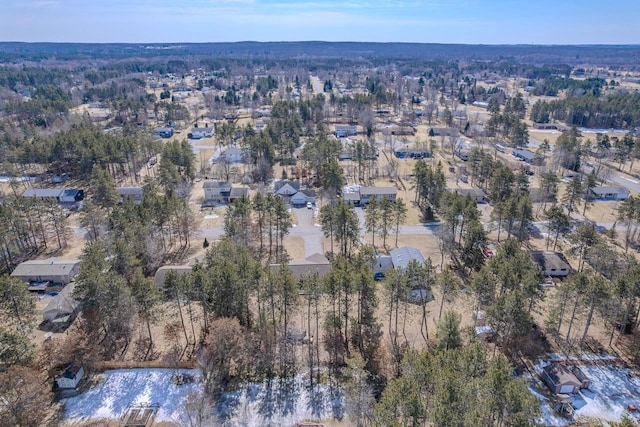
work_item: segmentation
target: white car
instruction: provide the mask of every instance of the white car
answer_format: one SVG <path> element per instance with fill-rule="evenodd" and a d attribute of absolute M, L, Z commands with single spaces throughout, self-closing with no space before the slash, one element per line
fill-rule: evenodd
<path fill-rule="evenodd" d="M 313 205 L 312 202 L 308 201 L 306 204 L 307 209 L 313 209 Z"/>

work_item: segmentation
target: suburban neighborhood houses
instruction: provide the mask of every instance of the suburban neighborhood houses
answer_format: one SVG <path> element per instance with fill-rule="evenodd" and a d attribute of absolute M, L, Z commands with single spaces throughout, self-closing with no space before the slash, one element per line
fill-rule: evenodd
<path fill-rule="evenodd" d="M 491 46 L 311 42 L 191 44 L 0 44 L 0 269 L 0 424 L 27 426 L 333 426 L 507 426 L 636 425 L 640 420 L 640 129 L 638 49 L 633 46 Z"/>

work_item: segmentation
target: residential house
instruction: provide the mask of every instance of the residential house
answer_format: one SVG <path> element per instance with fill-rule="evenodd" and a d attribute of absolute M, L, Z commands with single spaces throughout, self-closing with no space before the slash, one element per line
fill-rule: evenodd
<path fill-rule="evenodd" d="M 230 147 L 225 150 L 222 154 L 220 158 L 227 163 L 242 163 L 244 159 L 244 153 L 242 149 L 234 147 Z"/>
<path fill-rule="evenodd" d="M 530 164 L 539 164 L 542 159 L 540 156 L 535 153 L 528 150 L 520 149 L 515 149 L 512 151 L 512 155 L 520 160 Z"/>
<path fill-rule="evenodd" d="M 403 270 L 407 269 L 410 261 L 414 260 L 421 264 L 423 264 L 425 260 L 424 256 L 420 250 L 413 247 L 405 246 L 393 250 L 389 252 L 394 269 L 398 269 Z"/>
<path fill-rule="evenodd" d="M 482 189 L 476 188 L 469 188 L 467 189 L 459 188 L 449 190 L 460 195 L 465 196 L 469 196 L 473 199 L 478 203 L 487 203 L 488 199 L 486 193 Z"/>
<path fill-rule="evenodd" d="M 27 283 L 42 283 L 49 282 L 54 285 L 64 286 L 70 283 L 74 276 L 78 274 L 80 270 L 81 259 L 67 260 L 52 258 L 41 260 L 32 260 L 23 262 L 16 267 L 11 274 L 11 277 L 17 278 Z"/>
<path fill-rule="evenodd" d="M 344 201 L 354 204 L 356 206 L 366 206 L 371 200 L 375 199 L 380 200 L 385 197 L 389 200 L 395 202 L 397 194 L 397 187 L 360 187 L 356 191 L 345 193 L 342 196 Z"/>
<path fill-rule="evenodd" d="M 590 381 L 577 366 L 570 367 L 558 362 L 553 362 L 543 368 L 541 375 L 542 380 L 546 383 L 553 393 L 558 394 L 573 394 L 578 393 L 580 389 L 590 388 Z"/>
<path fill-rule="evenodd" d="M 353 125 L 341 125 L 337 124 L 339 125 L 335 125 L 335 129 L 334 134 L 337 138 L 344 138 L 350 136 L 355 136 L 357 133 L 357 126 Z"/>
<path fill-rule="evenodd" d="M 279 180 L 274 182 L 274 193 L 282 197 L 288 197 L 292 196 L 298 192 L 300 188 L 300 181 L 284 180 Z"/>
<path fill-rule="evenodd" d="M 172 128 L 168 127 L 160 127 L 155 129 L 155 132 L 158 138 L 170 138 L 172 137 L 174 132 Z"/>
<path fill-rule="evenodd" d="M 290 199 L 291 206 L 295 208 L 299 208 L 304 207 L 309 203 L 315 204 L 315 191 L 311 190 L 301 190 L 294 194 Z"/>
<path fill-rule="evenodd" d="M 203 187 L 204 193 L 204 199 L 205 203 L 209 202 L 220 203 L 231 203 L 233 201 L 249 194 L 248 188 L 244 187 L 236 187 L 234 188 L 231 182 L 208 181 L 204 183 Z"/>
<path fill-rule="evenodd" d="M 78 364 L 74 363 L 69 365 L 61 375 L 56 378 L 56 383 L 60 389 L 75 389 L 78 385 L 84 375 L 84 369 Z"/>
<path fill-rule="evenodd" d="M 26 189 L 22 196 L 26 198 L 32 198 L 34 197 L 44 199 L 53 199 L 60 203 L 75 203 L 84 199 L 84 190 L 74 189 Z"/>
<path fill-rule="evenodd" d="M 291 271 L 295 279 L 299 279 L 305 276 L 317 275 L 319 279 L 323 277 L 331 270 L 331 262 L 322 254 L 316 253 L 301 260 L 292 260 L 286 265 Z M 273 270 L 280 268 L 282 264 L 273 264 L 269 267 Z"/>
<path fill-rule="evenodd" d="M 407 158 L 415 159 L 430 158 L 432 154 L 427 149 L 415 148 L 399 148 L 394 151 L 394 155 L 398 158 L 404 159 Z"/>
<path fill-rule="evenodd" d="M 625 200 L 629 197 L 630 193 L 625 187 L 621 187 L 600 186 L 591 189 L 591 193 L 595 200 L 606 201 L 618 201 Z"/>
<path fill-rule="evenodd" d="M 189 134 L 189 138 L 192 139 L 199 139 L 212 137 L 214 133 L 214 127 L 210 127 L 206 126 L 208 127 L 196 127 L 192 128 Z"/>
<path fill-rule="evenodd" d="M 142 187 L 117 187 L 116 190 L 120 198 L 118 203 L 123 203 L 127 199 L 132 199 L 133 203 L 137 205 L 141 203 L 144 196 Z"/>
<path fill-rule="evenodd" d="M 565 277 L 569 275 L 571 271 L 571 266 L 566 260 L 563 254 L 559 252 L 547 251 L 537 251 L 530 251 L 530 255 L 535 262 L 539 264 L 545 277 Z"/>
<path fill-rule="evenodd" d="M 360 187 L 359 191 L 360 197 L 360 205 L 364 205 L 369 203 L 369 201 L 374 199 L 379 200 L 386 198 L 391 201 L 395 202 L 397 194 L 397 187 L 378 187 L 374 186 L 372 187 Z"/>

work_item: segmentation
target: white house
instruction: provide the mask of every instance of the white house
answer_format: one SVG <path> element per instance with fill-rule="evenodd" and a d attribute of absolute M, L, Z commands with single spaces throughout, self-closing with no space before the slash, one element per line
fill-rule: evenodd
<path fill-rule="evenodd" d="M 221 158 L 228 163 L 239 163 L 243 162 L 244 157 L 244 153 L 240 148 L 230 147 L 225 150 L 222 154 Z"/>
<path fill-rule="evenodd" d="M 72 364 L 59 376 L 56 378 L 56 382 L 59 388 L 64 389 L 75 389 L 80 381 L 84 375 L 84 370 L 80 365 L 76 364 Z"/>
<path fill-rule="evenodd" d="M 205 138 L 212 137 L 214 133 L 214 128 L 212 127 L 195 127 L 191 129 L 190 134 L 190 138 L 193 139 L 200 139 Z"/>
<path fill-rule="evenodd" d="M 308 202 L 315 203 L 315 199 L 313 195 L 310 191 L 299 191 L 293 195 L 290 199 L 291 205 L 294 207 L 305 207 Z"/>
<path fill-rule="evenodd" d="M 626 188 L 620 187 L 600 186 L 602 187 L 596 187 L 591 189 L 592 196 L 597 200 L 607 201 L 605 200 L 613 201 L 617 201 L 626 200 L 629 196 L 630 192 Z"/>

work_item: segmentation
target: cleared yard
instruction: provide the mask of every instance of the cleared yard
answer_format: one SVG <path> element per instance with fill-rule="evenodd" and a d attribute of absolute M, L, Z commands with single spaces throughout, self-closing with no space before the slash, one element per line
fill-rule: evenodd
<path fill-rule="evenodd" d="M 155 422 L 176 423 L 183 426 L 184 405 L 189 394 L 198 391 L 200 387 L 197 382 L 184 385 L 176 385 L 173 380 L 176 373 L 193 375 L 197 381 L 200 372 L 193 370 L 149 369 L 120 369 L 106 371 L 102 376 L 101 381 L 80 395 L 63 401 L 65 405 L 65 416 L 64 425 L 75 425 L 89 419 L 120 419 L 130 406 L 150 406 L 157 407 Z M 224 393 L 217 408 L 216 420 L 211 422 L 232 426 L 252 426 L 275 425 L 289 426 L 305 420 L 314 419 L 344 418 L 344 404 L 341 390 L 326 384 L 321 384 L 311 391 L 304 385 L 303 377 L 300 375 L 290 380 L 274 380 L 269 383 L 248 383 L 235 392 Z"/>
<path fill-rule="evenodd" d="M 543 424 L 551 426 L 563 426 L 570 425 L 575 421 L 583 419 L 593 419 L 619 422 L 624 417 L 628 417 L 634 420 L 640 420 L 640 414 L 628 410 L 628 405 L 633 405 L 640 408 L 640 381 L 637 376 L 633 375 L 633 371 L 627 368 L 619 367 L 602 360 L 592 364 L 580 365 L 580 369 L 591 381 L 590 389 L 583 389 L 578 393 L 571 396 L 572 404 L 575 410 L 573 420 L 561 416 L 553 410 L 555 398 L 546 387 L 541 388 L 539 384 L 533 384 L 531 377 L 530 391 L 539 399 L 544 417 Z M 539 362 L 536 366 L 536 371 L 539 373 L 544 363 Z"/>

